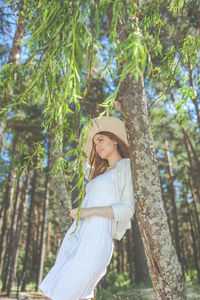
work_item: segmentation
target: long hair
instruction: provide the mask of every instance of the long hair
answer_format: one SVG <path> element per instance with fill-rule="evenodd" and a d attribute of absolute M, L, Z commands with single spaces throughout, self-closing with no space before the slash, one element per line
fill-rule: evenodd
<path fill-rule="evenodd" d="M 90 180 L 93 179 L 99 175 L 104 173 L 108 167 L 109 166 L 108 161 L 107 159 L 102 159 L 98 154 L 94 146 L 94 136 L 92 140 L 92 148 L 89 159 L 91 168 L 90 170 L 90 174 L 89 176 Z M 129 149 L 128 147 L 119 137 L 112 133 L 107 131 L 101 131 L 95 134 L 100 134 L 104 135 L 108 137 L 112 140 L 115 140 L 117 143 L 117 149 L 119 153 L 122 158 L 129 158 Z"/>

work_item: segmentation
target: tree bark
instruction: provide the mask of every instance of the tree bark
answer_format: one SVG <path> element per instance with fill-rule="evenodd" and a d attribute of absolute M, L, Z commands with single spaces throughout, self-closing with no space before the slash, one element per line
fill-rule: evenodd
<path fill-rule="evenodd" d="M 20 202 L 20 197 L 22 185 L 22 180 L 20 175 L 18 178 L 17 187 L 15 195 L 15 200 L 13 213 L 12 218 L 12 222 L 11 227 L 9 231 L 10 243 L 8 249 L 8 259 L 6 267 L 5 276 L 3 282 L 3 284 L 2 291 L 6 291 L 7 289 L 9 278 L 10 271 L 11 265 L 11 255 L 13 243 L 17 225 L 17 212 L 19 208 Z"/>
<path fill-rule="evenodd" d="M 182 259 L 180 243 L 180 238 L 178 222 L 177 211 L 176 205 L 175 192 L 173 180 L 173 173 L 171 160 L 168 141 L 169 140 L 165 139 L 165 146 L 166 154 L 168 165 L 169 183 L 169 191 L 172 208 L 173 223 L 173 227 L 174 239 L 176 249 L 180 264 L 181 262 L 182 264 Z"/>
<path fill-rule="evenodd" d="M 4 258 L 5 249 L 6 249 L 5 243 L 6 239 L 6 233 L 8 230 L 8 223 L 10 219 L 11 215 L 11 211 L 14 194 L 14 183 L 16 175 L 16 168 L 17 167 L 13 166 L 12 160 L 11 158 L 10 169 L 9 174 L 7 180 L 6 187 L 3 199 L 2 208 L 0 214 L 0 226 L 1 230 L 0 241 L 0 275 L 2 269 Z M 17 147 L 18 136 L 16 135 L 13 140 L 11 150 L 10 148 L 11 157 L 14 152 L 15 154 L 16 145 Z"/>
<path fill-rule="evenodd" d="M 153 287 L 156 299 L 168 300 L 171 299 L 181 300 L 186 299 L 186 294 L 182 270 L 175 251 L 172 241 L 162 199 L 160 183 L 156 157 L 153 139 L 148 117 L 143 78 L 141 76 L 137 82 L 132 75 L 127 74 L 120 87 L 118 99 L 121 103 L 130 149 L 131 166 L 133 178 L 134 193 L 136 202 L 136 215 L 144 245 L 145 251 L 148 261 Z M 124 16 L 124 20 L 118 23 L 117 30 L 120 43 L 127 37 L 128 33 L 127 24 L 132 24 L 133 20 Z"/>
<path fill-rule="evenodd" d="M 10 225 L 10 223 L 8 227 L 8 225 L 11 215 L 11 210 L 12 202 L 14 195 L 14 185 L 13 185 L 15 178 L 16 175 L 15 170 L 11 169 L 7 180 L 6 190 L 4 194 L 2 214 L 1 230 L 0 243 L 0 274 L 2 274 L 2 270 L 4 258 L 4 256 L 6 248 L 6 236 L 7 236 L 6 232 L 7 232 Z"/>
<path fill-rule="evenodd" d="M 134 280 L 133 266 L 132 251 L 133 251 L 132 246 L 131 232 L 132 231 L 128 230 L 126 232 L 126 245 L 127 259 L 127 263 L 129 267 L 129 276 L 131 284 L 133 284 Z"/>
<path fill-rule="evenodd" d="M 11 290 L 16 274 L 18 258 L 19 246 L 19 244 L 24 217 L 28 198 L 28 189 L 30 182 L 30 168 L 29 166 L 28 170 L 22 191 L 22 192 L 18 194 L 21 196 L 20 204 L 17 213 L 16 228 L 14 231 L 13 239 L 11 239 L 11 244 L 9 256 L 10 256 L 10 266 L 8 283 L 7 290 L 7 295 L 10 296 Z"/>
<path fill-rule="evenodd" d="M 10 295 L 10 291 L 12 283 L 12 274 L 14 271 L 18 244 L 19 224 L 20 220 L 19 215 L 21 215 L 22 205 L 22 192 L 23 180 L 21 175 L 19 175 L 18 178 L 17 187 L 15 196 L 15 200 L 14 207 L 12 215 L 12 222 L 11 227 L 9 231 L 9 237 L 10 241 L 8 249 L 8 259 L 7 261 L 5 275 L 3 283 L 2 291 L 6 291 L 8 296 Z"/>
<path fill-rule="evenodd" d="M 191 151 L 192 152 L 195 163 L 197 170 L 199 176 L 200 174 L 200 159 L 198 158 L 198 154 L 196 152 L 192 143 L 191 139 L 188 134 L 184 127 L 182 129 L 183 134 L 186 138 L 190 147 Z"/>
<path fill-rule="evenodd" d="M 42 226 L 41 234 L 40 253 L 40 258 L 38 274 L 37 279 L 37 288 L 38 286 L 42 280 L 42 276 L 44 267 L 44 262 L 46 245 L 47 227 L 47 215 L 49 203 L 50 184 L 50 181 L 49 174 L 47 174 L 46 181 L 45 195 L 43 211 L 43 215 Z M 38 291 L 38 288 L 37 289 Z"/>
<path fill-rule="evenodd" d="M 25 17 L 24 8 L 22 3 L 22 5 L 19 13 L 19 17 L 17 21 L 17 25 L 15 34 L 11 50 L 9 55 L 8 62 L 8 63 L 12 63 L 19 64 L 20 60 L 22 46 L 22 42 L 24 37 L 26 20 Z"/>
<path fill-rule="evenodd" d="M 64 235 L 72 223 L 72 219 L 70 216 L 70 210 L 72 209 L 71 200 L 68 194 L 64 178 L 64 174 L 60 169 L 57 175 L 54 170 L 56 163 L 59 159 L 60 158 L 62 158 L 62 144 L 60 145 L 53 133 L 52 135 L 51 133 L 50 140 L 50 167 L 52 178 L 52 185 L 55 199 L 57 200 L 58 204 L 59 212 L 59 216 L 60 230 L 61 236 L 65 236 Z"/>
<path fill-rule="evenodd" d="M 47 248 L 47 252 L 46 250 L 47 255 L 48 257 L 48 255 L 51 250 L 51 245 L 50 236 L 51 238 L 50 233 L 50 221 L 47 226 L 47 246 L 46 244 Z"/>
<path fill-rule="evenodd" d="M 185 289 L 183 276 L 180 264 L 178 261 L 176 253 L 171 241 L 171 237 L 161 195 L 160 183 L 154 146 L 152 135 L 148 119 L 145 97 L 144 87 L 142 77 L 137 83 L 132 76 L 127 75 L 120 89 L 120 97 L 124 114 L 128 138 L 130 145 L 130 150 L 134 189 L 135 193 L 135 198 L 137 202 L 136 211 L 136 215 L 143 240 L 146 253 L 148 260 L 154 291 L 157 299 L 172 299 L 181 300 L 186 299 Z"/>
<path fill-rule="evenodd" d="M 22 279 L 23 277 L 22 287 L 22 291 L 26 290 L 25 289 L 26 284 L 27 280 L 27 270 L 28 258 L 30 249 L 32 232 L 32 226 L 33 220 L 32 216 L 35 203 L 35 194 L 36 184 L 37 172 L 35 168 L 34 173 L 31 182 L 31 191 L 30 196 L 31 194 L 31 200 L 29 209 L 28 222 L 28 226 L 26 240 L 25 254 L 23 262 Z M 33 165 L 36 165 L 36 161 L 35 164 Z"/>
<path fill-rule="evenodd" d="M 200 202 L 200 188 L 198 183 L 197 178 L 195 175 L 195 173 L 194 169 L 191 155 L 190 150 L 190 149 L 187 137 L 184 130 L 182 130 L 184 139 L 185 146 L 187 153 L 188 159 L 190 166 L 190 171 L 194 187 L 195 187 L 199 202 Z"/>
<path fill-rule="evenodd" d="M 41 207 L 39 208 L 36 204 L 34 211 L 35 209 L 35 215 L 36 217 L 34 218 L 35 222 L 36 223 L 34 227 L 35 229 L 35 234 L 33 250 L 32 269 L 32 274 L 34 274 L 35 292 L 37 289 L 38 273 L 40 261 L 40 253 L 41 235 L 41 231 L 40 229 L 42 221 L 41 218 L 42 216 Z"/>
<path fill-rule="evenodd" d="M 117 249 L 116 248 L 117 254 L 117 271 L 119 274 L 122 270 L 121 269 L 121 263 L 120 248 L 120 242 L 118 241 L 116 241 Z"/>
<path fill-rule="evenodd" d="M 193 201 L 193 204 L 195 213 L 195 217 L 197 225 L 198 231 L 198 235 L 200 235 L 200 224 L 198 210 L 197 205 L 196 194 L 193 187 L 192 180 L 190 174 L 189 175 L 189 185 Z M 189 171 L 188 169 L 188 173 L 190 173 Z"/>
<path fill-rule="evenodd" d="M 191 215 L 191 211 L 187 198 L 187 192 L 185 188 L 185 201 L 188 211 L 188 216 L 190 227 L 190 228 L 192 239 L 193 252 L 194 256 L 195 267 L 197 271 L 198 281 L 200 284 L 200 267 L 198 259 L 197 248 L 196 243 L 195 236 L 193 228 L 192 220 Z"/>
<path fill-rule="evenodd" d="M 151 282 L 148 265 L 147 264 L 147 260 L 145 255 L 143 242 L 141 236 L 138 225 L 137 219 L 135 218 L 132 223 L 133 236 L 134 246 L 134 256 L 135 276 L 135 282 L 139 283 L 142 282 Z"/>

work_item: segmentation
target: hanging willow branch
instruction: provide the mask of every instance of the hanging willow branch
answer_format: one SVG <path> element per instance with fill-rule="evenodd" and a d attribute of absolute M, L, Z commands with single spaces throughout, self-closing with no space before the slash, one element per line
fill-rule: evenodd
<path fill-rule="evenodd" d="M 133 1 L 103 0 L 96 1 L 42 0 L 34 1 L 26 0 L 28 20 L 26 27 L 26 38 L 24 44 L 26 59 L 19 65 L 10 64 L 3 67 L 1 73 L 1 87 L 4 104 L 0 113 L 5 115 L 9 112 L 14 113 L 18 110 L 22 110 L 30 103 L 38 103 L 43 110 L 42 130 L 49 133 L 53 131 L 57 140 L 63 140 L 63 131 L 67 132 L 67 138 L 70 150 L 66 153 L 68 170 L 72 172 L 74 165 L 69 162 L 71 157 L 78 157 L 76 168 L 78 176 L 78 187 L 83 192 L 84 180 L 83 163 L 84 155 L 82 147 L 83 139 L 79 141 L 79 134 L 82 126 L 90 120 L 90 116 L 84 109 L 91 84 L 93 66 L 101 59 L 103 60 L 102 47 L 99 39 L 103 36 L 109 41 L 107 64 L 100 72 L 102 78 L 105 73 L 115 82 L 114 90 L 100 105 L 103 110 L 100 115 L 105 114 L 109 115 L 112 109 L 120 87 L 121 83 L 128 73 L 133 75 L 136 80 L 146 71 L 148 76 L 153 68 L 149 55 L 162 56 L 162 46 L 159 38 L 161 30 L 164 25 L 164 19 L 162 12 L 163 1 L 150 1 L 142 3 L 139 12 L 137 2 Z M 120 44 L 116 30 L 118 22 L 123 19 L 126 14 L 136 21 L 139 31 L 135 33 L 134 22 L 127 24 L 127 36 Z M 5 86 L 14 91 L 11 101 L 6 101 Z M 180 9 L 176 11 L 174 15 L 183 14 L 183 1 L 178 1 Z M 21 80 L 15 85 L 13 75 L 17 72 Z M 168 12 L 172 13 L 176 1 L 172 1 L 168 8 Z M 165 73 L 161 66 L 156 70 L 160 74 Z M 167 77 L 174 76 L 172 68 Z M 70 147 L 73 141 L 78 147 Z M 112 66 L 118 62 L 115 71 Z M 12 1 L 13 5 L 18 2 Z M 80 193 L 83 198 L 84 192 Z"/>

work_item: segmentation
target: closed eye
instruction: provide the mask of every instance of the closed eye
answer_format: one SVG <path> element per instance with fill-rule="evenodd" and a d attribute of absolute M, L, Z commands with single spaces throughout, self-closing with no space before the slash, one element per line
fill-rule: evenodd
<path fill-rule="evenodd" d="M 99 138 L 98 140 L 99 142 L 103 141 L 103 138 Z M 96 148 L 96 144 L 94 142 L 93 146 L 94 144 L 94 148 Z"/>

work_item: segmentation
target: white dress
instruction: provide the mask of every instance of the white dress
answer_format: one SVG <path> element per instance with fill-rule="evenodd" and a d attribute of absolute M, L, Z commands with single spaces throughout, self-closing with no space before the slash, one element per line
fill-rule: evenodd
<path fill-rule="evenodd" d="M 94 297 L 94 291 L 95 287 L 100 280 L 106 273 L 107 267 L 112 257 L 114 244 L 112 239 L 114 231 L 113 224 L 113 219 L 104 217 L 95 216 L 91 216 L 86 218 L 81 219 L 75 234 L 70 235 L 73 230 L 75 229 L 76 221 L 71 225 L 64 238 L 60 248 L 54 265 L 38 287 L 44 292 L 44 294 L 53 300 L 73 300 L 86 299 Z M 82 207 L 109 206 L 116 202 L 116 198 L 114 184 L 114 169 L 112 169 L 98 176 L 86 184 L 86 194 L 83 200 Z"/>

